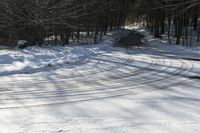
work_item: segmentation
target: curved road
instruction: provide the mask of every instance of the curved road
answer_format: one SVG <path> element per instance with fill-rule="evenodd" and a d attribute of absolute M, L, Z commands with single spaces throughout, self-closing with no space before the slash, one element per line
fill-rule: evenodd
<path fill-rule="evenodd" d="M 151 45 L 142 47 L 133 47 L 125 49 L 115 47 L 112 51 L 96 57 L 92 58 L 90 62 L 74 68 L 63 68 L 52 70 L 49 72 L 41 72 L 29 75 L 23 74 L 8 76 L 4 77 L 0 77 L 0 129 L 4 132 L 14 133 L 17 132 L 23 133 L 32 132 L 68 132 L 103 133 L 110 132 L 114 133 L 131 132 L 145 132 L 149 130 L 153 132 L 179 132 L 200 131 L 200 97 L 200 85 L 198 77 L 199 74 L 200 62 L 193 60 L 197 53 L 188 55 L 187 51 L 182 51 L 178 53 L 173 51 L 171 47 L 153 47 Z"/>

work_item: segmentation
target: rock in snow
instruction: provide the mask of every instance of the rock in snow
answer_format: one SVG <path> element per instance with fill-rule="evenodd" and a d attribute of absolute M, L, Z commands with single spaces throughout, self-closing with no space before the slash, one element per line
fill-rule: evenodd
<path fill-rule="evenodd" d="M 17 47 L 22 49 L 28 47 L 28 41 L 24 40 L 18 40 L 17 45 Z"/>

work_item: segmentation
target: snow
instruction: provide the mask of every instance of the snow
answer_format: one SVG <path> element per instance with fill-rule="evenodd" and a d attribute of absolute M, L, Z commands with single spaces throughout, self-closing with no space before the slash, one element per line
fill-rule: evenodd
<path fill-rule="evenodd" d="M 185 58 L 199 58 L 199 52 L 194 48 L 188 48 L 161 43 L 162 40 L 154 39 L 145 31 L 141 29 L 136 29 L 146 35 L 145 39 L 146 45 L 142 47 L 124 48 L 111 47 L 119 31 L 115 33 L 115 37 L 107 36 L 101 44 L 69 47 L 29 47 L 23 50 L 6 50 L 1 52 L 2 62 L 1 67 L 5 69 L 4 65 L 11 66 L 10 72 L 16 69 L 14 66 L 18 66 L 19 71 L 25 71 L 24 66 L 33 70 L 33 66 L 40 68 L 45 66 L 51 62 L 54 69 L 27 74 L 21 73 L 0 76 L 0 132 L 5 133 L 65 133 L 142 133 L 150 132 L 157 133 L 200 133 L 200 84 L 199 79 L 192 79 L 193 76 L 199 76 L 200 72 L 200 62 L 192 60 L 184 59 Z M 82 63 L 74 63 L 78 61 Z M 72 65 L 72 67 L 67 66 Z"/>
<path fill-rule="evenodd" d="M 9 75 L 24 73 L 31 73 L 41 71 L 48 70 L 52 68 L 58 67 L 62 65 L 66 65 L 71 66 L 83 64 L 87 62 L 89 62 L 90 58 L 96 56 L 102 52 L 109 51 L 113 44 L 116 37 L 120 37 L 120 34 L 124 35 L 128 31 L 123 31 L 119 32 L 118 30 L 118 34 L 114 33 L 104 37 L 102 42 L 101 43 L 94 46 L 92 45 L 76 46 L 78 45 L 72 46 L 44 46 L 40 47 L 38 46 L 28 47 L 24 49 L 6 50 L 1 50 L 0 55 L 0 76 L 4 76 Z M 17 43 L 21 45 L 25 43 L 27 42 L 22 40 L 21 40 Z"/>
<path fill-rule="evenodd" d="M 14 59 L 8 55 L 0 55 L 0 63 L 3 64 L 10 64 L 14 62 Z"/>

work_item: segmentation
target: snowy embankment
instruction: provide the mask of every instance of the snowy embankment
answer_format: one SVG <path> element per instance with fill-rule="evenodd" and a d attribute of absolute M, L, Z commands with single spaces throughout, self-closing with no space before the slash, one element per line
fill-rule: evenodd
<path fill-rule="evenodd" d="M 145 36 L 143 40 L 142 41 L 146 44 L 153 47 L 160 48 L 164 48 L 162 49 L 168 48 L 166 49 L 171 49 L 172 52 L 176 52 L 177 54 L 177 50 L 181 50 L 178 52 L 190 53 L 188 54 L 194 53 L 199 54 L 200 52 L 200 42 L 197 42 L 196 38 L 198 37 L 193 37 L 192 41 L 192 45 L 190 46 L 182 46 L 182 44 L 178 45 L 176 43 L 176 39 L 175 37 L 171 37 L 171 44 L 169 44 L 168 38 L 166 34 L 162 35 L 162 39 L 156 38 L 154 38 L 153 34 L 152 34 L 146 29 L 142 27 L 138 26 L 128 26 L 124 28 L 134 30 L 144 35 Z"/>
<path fill-rule="evenodd" d="M 74 47 L 72 43 L 70 46 L 44 46 L 40 47 L 38 46 L 28 47 L 24 49 L 2 50 L 0 50 L 0 76 L 4 76 L 8 75 L 24 73 L 32 73 L 40 71 L 48 70 L 52 68 L 56 68 L 65 65 L 71 67 L 78 64 L 79 65 L 84 63 L 89 62 L 91 57 L 97 56 L 103 52 L 109 51 L 116 39 L 126 35 L 130 32 L 123 30 L 125 31 L 119 30 L 121 31 L 116 31 L 108 34 L 108 36 L 104 36 L 103 41 L 98 44 L 94 45 L 82 45 L 84 46 L 76 45 Z"/>

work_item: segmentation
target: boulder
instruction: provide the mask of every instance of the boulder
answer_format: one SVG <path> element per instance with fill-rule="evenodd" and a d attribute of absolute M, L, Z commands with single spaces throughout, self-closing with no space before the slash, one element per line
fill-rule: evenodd
<path fill-rule="evenodd" d="M 28 47 L 28 41 L 24 40 L 18 40 L 17 45 L 18 48 L 23 49 L 27 47 Z"/>

